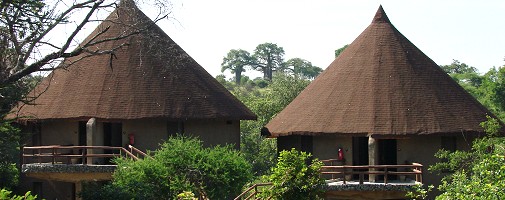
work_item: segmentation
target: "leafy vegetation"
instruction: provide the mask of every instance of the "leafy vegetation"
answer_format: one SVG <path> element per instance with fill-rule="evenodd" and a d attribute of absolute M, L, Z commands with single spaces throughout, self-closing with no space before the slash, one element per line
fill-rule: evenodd
<path fill-rule="evenodd" d="M 482 138 L 474 139 L 471 150 L 467 151 L 459 151 L 451 152 L 444 150 L 440 150 L 435 156 L 447 161 L 438 163 L 430 167 L 429 170 L 438 172 L 449 171 L 454 172 L 442 178 L 442 184 L 437 188 L 443 193 L 436 198 L 439 199 L 501 199 L 505 198 L 505 164 L 505 138 L 496 136 L 501 127 L 497 119 L 488 117 L 488 121 L 481 123 L 488 135 Z"/>
<path fill-rule="evenodd" d="M 211 199 L 225 199 L 239 194 L 243 186 L 252 179 L 251 167 L 241 154 L 237 151 L 228 146 L 219 146 L 211 148 L 204 148 L 201 141 L 191 137 L 178 136 L 170 138 L 162 145 L 160 149 L 154 152 L 153 159 L 145 159 L 137 161 L 125 159 L 120 159 L 116 160 L 118 166 L 113 175 L 113 180 L 111 184 L 106 185 L 97 191 L 95 187 L 83 193 L 83 199 L 94 199 L 99 196 L 102 199 L 123 199 L 176 199 L 179 194 L 186 192 L 190 192 L 205 196 Z"/>
<path fill-rule="evenodd" d="M 308 79 L 314 79 L 322 70 L 321 68 L 312 65 L 312 63 L 306 60 L 299 58 L 292 58 L 285 62 L 284 59 L 284 49 L 273 43 L 264 43 L 258 45 L 255 49 L 253 54 L 241 49 L 234 49 L 230 50 L 226 57 L 223 58 L 222 71 L 229 70 L 235 74 L 235 83 L 240 86 L 243 82 L 240 80 L 244 77 L 240 74 L 245 71 L 247 65 L 253 70 L 257 70 L 263 73 L 263 80 L 272 81 L 274 72 L 288 72 L 292 74 L 296 77 L 300 77 Z"/>
<path fill-rule="evenodd" d="M 12 126 L 8 121 L 0 122 L 0 188 L 11 189 L 17 185 L 19 177 L 19 171 L 16 165 L 18 159 L 20 143 L 20 130 Z"/>
<path fill-rule="evenodd" d="M 306 200 L 321 199 L 323 191 L 322 187 L 325 182 L 320 176 L 319 172 L 323 164 L 319 161 L 317 159 L 311 160 L 311 153 L 301 152 L 293 149 L 289 151 L 281 151 L 276 166 L 272 168 L 271 175 L 266 176 L 266 180 L 273 184 L 272 188 L 264 192 L 265 197 L 271 197 L 274 199 L 294 199 L 301 200 L 308 199 Z"/>
<path fill-rule="evenodd" d="M 498 117 L 502 120 L 505 120 L 505 68 L 501 67 L 497 68 L 493 67 L 487 73 L 480 75 L 475 67 L 470 66 L 455 59 L 452 64 L 439 66 L 466 90 L 476 98 L 481 103 L 493 112 Z"/>
<path fill-rule="evenodd" d="M 11 193 L 13 192 L 6 189 L 1 189 L 0 192 L 0 200 L 35 200 L 37 199 L 37 195 L 32 195 L 30 191 L 27 192 L 23 195 L 15 195 Z"/>
<path fill-rule="evenodd" d="M 257 86 L 239 85 L 235 85 L 230 82 L 224 83 L 229 86 L 232 93 L 248 107 L 252 111 L 257 114 L 258 118 L 256 121 L 247 120 L 241 122 L 241 154 L 252 164 L 254 175 L 259 176 L 268 173 L 270 168 L 275 164 L 275 158 L 277 151 L 275 139 L 264 138 L 259 132 L 274 116 L 288 105 L 310 82 L 310 81 L 296 77 L 283 73 L 276 73 L 272 82 L 263 88 Z"/>

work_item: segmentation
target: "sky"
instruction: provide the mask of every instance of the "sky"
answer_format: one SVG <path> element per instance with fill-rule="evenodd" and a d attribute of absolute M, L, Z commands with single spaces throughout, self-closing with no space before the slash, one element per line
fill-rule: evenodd
<path fill-rule="evenodd" d="M 505 65 L 505 0 L 472 1 L 468 0 L 426 0 L 422 1 L 362 0 L 344 1 L 334 0 L 173 0 L 172 18 L 159 23 L 160 27 L 191 56 L 213 76 L 221 74 L 221 65 L 223 57 L 232 49 L 243 49 L 252 53 L 257 44 L 271 42 L 285 49 L 285 60 L 296 57 L 303 58 L 324 69 L 334 60 L 334 50 L 352 42 L 370 23 L 379 6 L 382 5 L 393 25 L 414 44 L 439 65 L 449 64 L 455 59 L 477 68 L 480 73 L 485 73 L 492 67 L 499 67 Z M 227 77 L 232 78 L 231 72 L 224 72 Z M 149 15 L 151 11 L 141 8 Z"/>

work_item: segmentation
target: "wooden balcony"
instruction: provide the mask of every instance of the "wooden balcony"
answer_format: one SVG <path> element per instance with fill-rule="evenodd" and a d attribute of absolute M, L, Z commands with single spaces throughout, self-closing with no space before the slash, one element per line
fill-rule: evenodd
<path fill-rule="evenodd" d="M 42 179 L 70 182 L 110 180 L 115 169 L 116 165 L 111 162 L 111 159 L 119 157 L 136 160 L 149 156 L 132 146 L 128 146 L 128 150 L 122 147 L 96 146 L 68 146 L 52 145 L 50 146 L 44 146 L 24 147 L 22 150 L 23 155 L 22 172 L 31 177 Z"/>
<path fill-rule="evenodd" d="M 337 166 L 333 165 L 336 160 L 332 159 L 328 160 L 322 160 L 325 164 L 321 169 L 321 176 L 326 179 L 327 185 L 325 189 L 325 199 L 405 199 L 405 194 L 413 189 L 416 185 L 422 185 L 423 165 L 417 163 L 413 163 L 409 165 L 376 165 L 354 166 L 343 165 Z"/>

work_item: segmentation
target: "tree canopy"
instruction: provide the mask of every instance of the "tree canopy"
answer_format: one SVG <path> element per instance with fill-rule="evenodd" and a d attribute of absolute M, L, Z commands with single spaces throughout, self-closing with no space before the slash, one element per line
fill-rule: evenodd
<path fill-rule="evenodd" d="M 221 72 L 225 72 L 223 71 L 228 70 L 235 74 L 235 82 L 238 86 L 239 85 L 241 84 L 242 72 L 244 72 L 246 66 L 250 66 L 253 62 L 252 58 L 249 52 L 246 51 L 241 49 L 233 49 L 228 52 L 227 56 L 223 58 Z"/>
<path fill-rule="evenodd" d="M 284 55 L 285 53 L 283 48 L 278 46 L 273 43 L 264 43 L 258 45 L 255 49 L 253 54 L 254 62 L 253 67 L 263 72 L 264 74 L 264 79 L 271 81 L 273 76 L 273 72 L 278 70 L 282 70 L 282 65 L 284 61 Z"/>
<path fill-rule="evenodd" d="M 295 77 L 299 77 L 309 79 L 311 80 L 318 76 L 323 70 L 317 66 L 313 66 L 312 63 L 306 60 L 299 58 L 292 58 L 290 59 L 284 63 L 284 69 L 287 71 L 291 72 Z"/>
<path fill-rule="evenodd" d="M 241 49 L 231 49 L 223 59 L 221 71 L 223 72 L 229 70 L 235 74 L 235 84 L 239 85 L 243 83 L 242 78 L 243 78 L 242 73 L 247 69 L 244 67 L 248 66 L 253 70 L 257 70 L 263 73 L 263 80 L 271 81 L 275 72 L 288 72 L 299 78 L 312 80 L 320 74 L 323 70 L 317 66 L 313 66 L 311 62 L 301 58 L 292 58 L 285 62 L 284 59 L 284 49 L 276 44 L 272 43 L 264 43 L 258 45 L 255 49 L 253 54 Z"/>

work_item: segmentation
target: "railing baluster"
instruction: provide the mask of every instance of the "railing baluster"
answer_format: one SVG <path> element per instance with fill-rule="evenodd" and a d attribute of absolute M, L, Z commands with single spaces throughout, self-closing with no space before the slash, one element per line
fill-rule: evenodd
<path fill-rule="evenodd" d="M 55 153 L 56 149 L 54 148 L 52 148 L 52 163 L 54 166 L 55 162 Z"/>
<path fill-rule="evenodd" d="M 387 184 L 388 182 L 388 169 L 386 166 L 384 169 L 385 174 L 384 172 L 384 183 Z"/>

